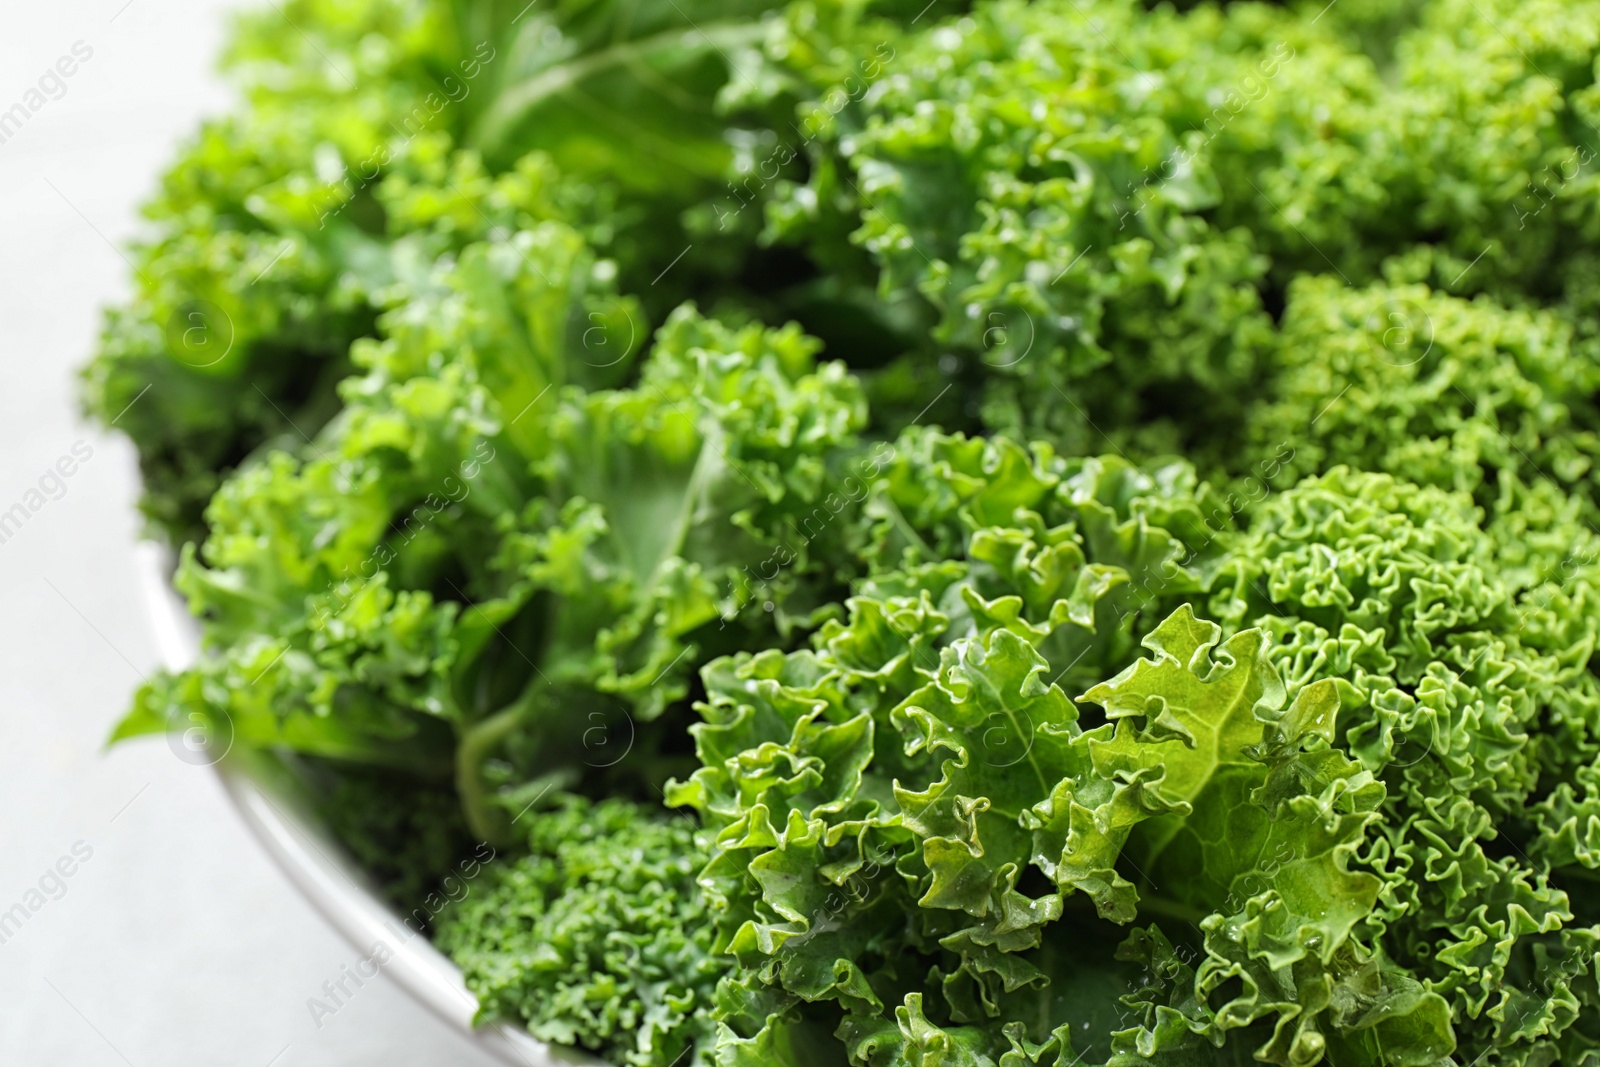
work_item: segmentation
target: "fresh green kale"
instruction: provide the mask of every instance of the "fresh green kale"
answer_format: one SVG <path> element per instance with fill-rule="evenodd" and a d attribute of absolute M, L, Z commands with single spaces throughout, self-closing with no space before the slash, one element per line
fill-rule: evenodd
<path fill-rule="evenodd" d="M 1151 613 L 1201 589 L 1216 535 L 1201 513 L 1210 496 L 1181 463 L 1139 472 L 1119 459 L 1071 460 L 1009 444 L 923 434 L 909 439 L 868 505 L 889 538 L 903 530 L 904 547 L 847 601 L 848 617 L 823 625 L 808 650 L 737 655 L 706 668 L 705 724 L 692 728 L 703 768 L 668 790 L 669 802 L 698 808 L 717 838 L 703 879 L 720 919 L 719 947 L 740 965 L 719 1003 L 724 1065 L 786 1062 L 784 1048 L 838 1038 L 824 1062 L 935 1063 L 938 1047 L 961 1046 L 961 1063 L 998 1059 L 1008 1049 L 1030 1058 L 1089 1050 L 1050 1036 L 1087 1020 L 1059 1002 L 1082 998 L 1090 1014 L 1116 1011 L 1111 940 L 1074 955 L 1056 924 L 1077 885 L 1113 895 L 1100 906 L 1122 922 L 1134 917 L 1132 887 L 1107 869 L 1070 874 L 1061 853 L 1074 776 L 1095 777 L 1077 707 L 1068 696 L 1133 659 Z M 1149 771 L 1101 800 L 1110 827 L 1135 816 Z M 1197 751 L 1190 793 L 1208 780 L 1220 741 Z M 1091 978 L 1098 950 L 1109 973 Z"/>
<path fill-rule="evenodd" d="M 877 413 L 903 424 L 934 399 L 934 419 L 948 428 L 968 426 L 1050 439 L 1072 453 L 1098 452 L 1136 436 L 1151 452 L 1175 447 L 1197 411 L 1224 425 L 1248 396 L 1273 327 L 1259 292 L 1269 265 L 1244 227 L 1219 227 L 1210 219 L 1222 193 L 1206 151 L 1204 92 L 1248 68 L 1265 93 L 1294 52 L 1253 47 L 1235 63 L 1232 42 L 1214 40 L 1221 18 L 1145 12 L 1136 3 L 1003 1 L 904 34 L 888 19 L 822 19 L 806 4 L 791 8 L 775 88 L 773 132 L 730 186 L 718 215 L 765 216 L 760 239 L 798 245 L 899 335 L 902 355 L 874 384 Z M 807 165 L 768 181 L 768 165 L 799 155 Z M 1205 398 L 1179 411 L 1171 400 L 1187 391 Z"/>
<path fill-rule="evenodd" d="M 1593 162 L 1600 145 L 1600 6 L 1590 0 L 1367 0 L 1156 4 L 1124 0 L 641 0 L 295 0 L 243 23 L 228 58 L 245 106 L 205 127 L 164 180 L 130 303 L 113 311 L 85 384 L 89 408 L 138 444 L 150 519 L 184 550 L 175 580 L 204 625 L 203 657 L 142 687 L 116 737 L 188 728 L 299 753 L 339 835 L 392 894 L 421 896 L 472 840 L 505 852 L 434 926 L 492 1015 L 633 1066 L 1066 1067 L 1274 1063 L 1283 1067 L 1599 1063 L 1600 645 L 1600 264 Z"/>
<path fill-rule="evenodd" d="M 353 340 L 371 336 L 380 313 L 406 298 L 393 288 L 470 242 L 554 217 L 576 226 L 616 261 L 627 284 L 641 291 L 683 248 L 676 216 L 716 181 L 731 154 L 710 104 L 730 75 L 726 55 L 756 37 L 763 0 L 699 0 L 692 5 L 708 36 L 688 25 L 674 0 L 628 6 L 583 2 L 533 9 L 503 1 L 288 0 L 241 22 L 226 61 L 247 102 L 241 110 L 208 123 L 183 153 L 146 210 L 153 230 L 136 251 L 135 297 L 109 313 L 98 357 L 85 371 L 87 407 L 137 442 L 147 491 L 142 505 L 153 526 L 176 545 L 205 538 L 203 510 L 225 474 L 259 450 L 298 448 L 339 410 L 336 384 L 352 371 L 346 355 Z M 697 290 L 699 256 L 656 292 L 660 315 Z M 652 165 L 626 164 L 644 140 Z M 595 182 L 601 176 L 628 178 L 619 185 Z"/>
<path fill-rule="evenodd" d="M 570 228 L 554 223 L 470 248 L 432 274 L 406 304 L 385 316 L 383 341 L 358 344 L 352 357 L 365 373 L 344 383 L 345 410 L 299 453 L 277 452 L 226 480 L 207 511 L 212 533 L 200 551 L 186 551 L 176 582 L 205 621 L 207 652 L 194 668 L 144 686 L 117 736 L 160 730 L 199 714 L 240 740 L 456 779 L 474 835 L 499 842 L 509 831 L 493 800 L 549 771 L 645 789 L 671 774 L 673 729 L 632 737 L 683 697 L 699 663 L 720 651 L 779 642 L 837 602 L 853 526 L 828 520 L 843 509 L 863 410 L 857 385 L 837 364 L 817 364 L 817 345 L 794 328 L 728 327 L 681 307 L 661 328 L 633 387 L 585 389 L 617 368 L 581 358 L 593 323 L 640 313 L 610 288 L 611 274 Z"/>
<path fill-rule="evenodd" d="M 622 1067 L 655 1067 L 666 1064 L 700 1067 L 711 1062 L 711 1003 L 728 963 L 713 952 L 714 922 L 695 880 L 705 856 L 696 845 L 694 821 L 619 798 L 599 801 L 563 794 L 543 800 L 527 818 L 526 855 L 485 866 L 460 900 L 446 907 L 437 920 L 436 942 L 461 965 L 480 1004 L 480 1017 L 518 1020 L 544 1041 L 587 1049 Z"/>
<path fill-rule="evenodd" d="M 1201 549 L 1118 513 L 1123 544 L 1154 545 L 1143 566 L 1101 557 L 1088 517 L 1060 524 L 1029 506 L 1101 496 L 1081 488 L 1091 466 L 998 524 L 969 509 L 967 547 L 942 561 L 874 575 L 806 651 L 739 656 L 707 667 L 706 723 L 694 729 L 704 768 L 668 796 L 700 809 L 717 838 L 704 880 L 722 918 L 719 944 L 741 967 L 719 1003 L 724 1064 L 791 1062 L 785 1049 L 833 1033 L 836 1063 L 1131 1064 L 1193 1062 L 1432 1064 L 1496 1049 L 1506 1062 L 1576 1062 L 1598 1042 L 1594 910 L 1581 900 L 1597 857 L 1588 841 L 1600 690 L 1587 662 L 1594 640 L 1582 626 L 1525 625 L 1529 614 L 1566 610 L 1500 574 L 1495 543 L 1468 497 L 1340 469 L 1266 501 L 1247 532 L 1222 529 Z M 1173 483 L 1146 476 L 1139 497 L 1170 509 Z M 1186 600 L 1156 625 L 1127 621 Z M 1138 633 L 1148 655 L 1134 660 L 1121 642 Z M 1593 564 L 1569 596 L 1592 597 Z M 1091 575 L 1101 595 L 1072 610 Z M 987 490 L 1028 483 L 992 475 Z"/>

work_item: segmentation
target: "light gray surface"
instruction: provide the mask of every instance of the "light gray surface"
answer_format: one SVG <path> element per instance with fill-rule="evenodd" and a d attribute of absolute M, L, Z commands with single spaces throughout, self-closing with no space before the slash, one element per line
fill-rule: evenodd
<path fill-rule="evenodd" d="M 0 7 L 0 112 L 19 100 L 45 69 L 82 40 L 94 55 L 0 152 L 0 512 L 21 499 L 47 469 L 82 440 L 94 454 L 0 551 L 0 908 L 44 902 L 0 948 L 0 1063 L 146 1066 L 483 1065 L 491 1063 L 379 975 L 317 1026 L 306 1001 L 360 958 L 301 899 L 243 829 L 210 769 L 181 763 L 160 739 L 102 751 L 102 741 L 140 677 L 158 661 L 135 571 L 134 465 L 128 444 L 87 427 L 77 415 L 74 372 L 93 346 L 100 306 L 126 293 L 127 265 L 112 247 L 135 234 L 136 212 L 180 138 L 229 99 L 212 72 L 228 3 L 204 0 L 68 0 Z M 89 859 L 37 897 L 28 895 L 77 842 Z"/>

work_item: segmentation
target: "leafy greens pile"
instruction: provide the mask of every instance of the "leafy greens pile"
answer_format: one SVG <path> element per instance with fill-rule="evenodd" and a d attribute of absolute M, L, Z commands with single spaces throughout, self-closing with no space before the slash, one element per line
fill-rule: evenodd
<path fill-rule="evenodd" d="M 1600 471 L 1599 3 L 1489 0 L 1146 6 L 1126 0 L 643 0 L 639 1 L 294 0 L 241 22 L 228 58 L 245 102 L 195 137 L 153 201 L 134 299 L 112 312 L 85 383 L 88 407 L 138 444 L 151 528 L 181 550 L 175 581 L 204 625 L 203 657 L 142 687 L 116 737 L 193 728 L 291 760 L 355 855 L 409 908 L 479 842 L 498 853 L 430 927 L 492 1016 L 629 1066 L 1049 1067 L 1269 1063 L 1285 1066 L 1600 1064 Z"/>

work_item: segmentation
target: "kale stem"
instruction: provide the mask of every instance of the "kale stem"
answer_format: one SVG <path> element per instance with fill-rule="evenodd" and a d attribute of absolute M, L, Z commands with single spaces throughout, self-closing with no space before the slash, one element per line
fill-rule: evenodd
<path fill-rule="evenodd" d="M 482 765 L 495 746 L 518 724 L 527 705 L 526 699 L 520 699 L 508 707 L 465 729 L 461 737 L 456 754 L 456 786 L 470 830 L 482 841 L 498 847 L 504 847 L 512 843 L 509 824 L 503 812 L 491 806 L 482 773 Z"/>

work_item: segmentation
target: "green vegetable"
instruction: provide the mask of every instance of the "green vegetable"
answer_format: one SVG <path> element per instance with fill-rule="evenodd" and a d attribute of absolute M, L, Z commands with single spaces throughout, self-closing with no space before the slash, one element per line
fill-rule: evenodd
<path fill-rule="evenodd" d="M 1265 503 L 1235 562 L 1219 578 L 1212 605 L 1221 619 L 1254 622 L 1276 637 L 1274 660 L 1292 685 L 1318 677 L 1337 686 L 1340 704 L 1330 742 L 1382 781 L 1388 795 L 1360 850 L 1362 866 L 1384 882 L 1375 904 L 1354 932 L 1358 959 L 1372 949 L 1404 978 L 1383 988 L 1424 1010 L 1407 983 L 1418 981 L 1448 1002 L 1458 1050 L 1505 1049 L 1509 1062 L 1582 1061 L 1581 1050 L 1594 1047 L 1597 994 L 1592 970 L 1574 982 L 1573 959 L 1592 958 L 1596 915 L 1585 904 L 1585 866 L 1549 860 L 1553 829 L 1528 817 L 1541 797 L 1582 775 L 1599 752 L 1593 732 L 1600 696 L 1587 663 L 1593 629 L 1567 596 L 1589 597 L 1594 572 L 1587 565 L 1558 599 L 1552 586 L 1524 587 L 1515 568 L 1502 569 L 1495 538 L 1481 531 L 1482 513 L 1463 497 L 1337 468 Z M 1431 1022 L 1413 1035 L 1410 1055 L 1422 1062 L 1450 1027 Z"/>
<path fill-rule="evenodd" d="M 494 854 L 432 928 L 492 1015 L 629 1065 L 1050 1067 L 1272 1063 L 1284 1067 L 1600 1063 L 1600 682 L 1592 665 L 1600 631 L 1600 334 L 1593 160 L 1600 147 L 1600 7 L 1588 0 L 1138 4 L 1131 1 L 565 0 L 552 6 L 457 0 L 298 0 L 243 24 L 229 58 L 246 105 L 205 128 L 165 180 L 132 302 L 112 312 L 85 398 L 138 444 L 152 523 L 183 550 L 176 582 L 204 623 L 201 662 L 142 687 L 115 737 L 189 728 L 298 754 L 337 834 L 402 903 Z"/>
<path fill-rule="evenodd" d="M 204 539 L 203 508 L 225 472 L 261 448 L 298 448 L 339 409 L 334 386 L 352 370 L 344 357 L 352 341 L 371 335 L 377 315 L 407 298 L 393 288 L 470 241 L 558 216 L 619 257 L 626 280 L 640 288 L 684 248 L 672 233 L 677 212 L 706 193 L 730 155 L 707 111 L 727 77 L 726 50 L 755 36 L 763 3 L 696 4 L 700 20 L 727 29 L 705 36 L 685 27 L 673 0 L 621 9 L 611 3 L 572 3 L 558 11 L 503 2 L 366 0 L 292 0 L 242 21 L 227 61 L 249 100 L 245 110 L 208 124 L 182 156 L 145 212 L 156 223 L 151 240 L 138 249 L 136 298 L 109 314 L 99 357 L 86 370 L 86 400 L 92 413 L 125 429 L 139 444 L 147 492 L 142 506 L 156 529 L 176 543 Z M 623 167 L 618 158 L 637 149 L 642 130 L 665 161 L 649 168 Z M 666 287 L 676 302 L 696 291 L 685 270 Z M 632 176 L 626 187 L 594 187 L 598 174 Z"/>
<path fill-rule="evenodd" d="M 1065 524 L 1023 507 L 1002 527 L 968 505 L 966 558 L 883 573 L 850 600 L 848 621 L 826 625 L 809 651 L 743 656 L 707 667 L 706 724 L 694 729 L 704 768 L 668 796 L 700 809 L 718 837 L 704 881 L 723 915 L 720 945 L 743 970 L 721 1003 L 727 1064 L 770 1062 L 798 1031 L 834 1033 L 854 1063 L 965 1062 L 1134 1064 L 1239 1048 L 1269 1063 L 1436 1063 L 1454 1050 L 1498 1048 L 1573 1062 L 1600 1037 L 1587 1022 L 1600 1007 L 1591 967 L 1596 933 L 1565 886 L 1594 868 L 1595 852 L 1574 845 L 1587 812 L 1600 692 L 1586 662 L 1594 639 L 1521 629 L 1517 615 L 1538 603 L 1506 583 L 1468 499 L 1340 469 L 1267 501 L 1249 532 L 1219 531 L 1220 563 L 1171 541 L 1144 566 L 1106 565 L 1086 516 Z M 1145 659 L 1085 638 L 1084 622 L 1105 611 L 1095 634 L 1119 635 L 1136 614 L 1106 594 L 1075 619 L 1072 606 L 1096 566 L 1101 591 L 1137 590 L 1129 605 L 1146 613 L 1185 594 L 1215 613 L 1221 627 L 1185 604 L 1144 632 Z M 1121 543 L 1162 543 L 1158 531 L 1131 517 L 1176 503 L 1155 476 L 1131 500 Z M 1080 473 L 1032 499 L 1106 496 Z M 985 491 L 1028 483 L 992 475 Z M 1209 592 L 1192 597 L 1197 568 Z"/>
<path fill-rule="evenodd" d="M 703 857 L 695 846 L 693 825 L 617 798 L 596 803 L 565 794 L 547 801 L 530 825 L 526 854 L 503 864 L 490 864 L 438 918 L 437 943 L 463 965 L 469 988 L 479 997 L 481 1017 L 524 1020 L 537 1038 L 592 1049 L 618 1065 L 697 1064 L 707 1061 L 693 1050 L 709 1046 L 711 1023 L 707 1009 L 725 965 L 711 950 L 711 923 L 694 881 Z"/>
<path fill-rule="evenodd" d="M 697 663 L 721 644 L 776 641 L 831 603 L 845 525 L 819 527 L 863 413 L 853 381 L 836 365 L 815 365 L 815 345 L 793 329 L 728 328 L 682 308 L 667 320 L 635 387 L 589 390 L 562 382 L 588 366 L 575 356 L 592 319 L 619 307 L 576 234 L 553 223 L 500 244 L 473 245 L 385 321 L 386 340 L 357 347 L 354 358 L 368 373 L 345 384 L 346 410 L 297 456 L 279 452 L 227 481 L 207 512 L 213 532 L 201 551 L 186 553 L 176 581 L 207 621 L 208 653 L 195 668 L 148 684 L 117 736 L 167 728 L 199 713 L 247 744 L 285 744 L 320 755 L 456 777 L 474 833 L 498 841 L 508 833 L 483 762 L 505 747 L 521 778 L 586 762 L 599 777 L 616 761 L 584 749 L 658 718 L 682 695 Z M 646 783 L 663 780 L 650 739 L 641 736 L 626 771 Z M 778 557 L 785 565 L 759 582 L 750 570 Z"/>
<path fill-rule="evenodd" d="M 707 668 L 706 724 L 693 728 L 703 769 L 668 791 L 669 801 L 699 808 L 718 837 L 704 881 L 724 920 L 718 946 L 742 966 L 741 980 L 726 991 L 725 1063 L 769 1062 L 797 1028 L 837 1033 L 859 1062 L 901 1062 L 926 1027 L 923 987 L 945 1007 L 929 1009 L 956 1023 L 998 1022 L 958 1039 L 995 1057 L 1007 1047 L 999 1023 L 1018 1022 L 1038 1041 L 1062 1023 L 1038 997 L 1069 959 L 1041 943 L 1042 932 L 1062 914 L 1063 895 L 1018 884 L 1054 832 L 1046 813 L 1059 781 L 1089 766 L 1072 744 L 1078 712 L 1057 681 L 1075 689 L 1133 656 L 1142 603 L 1196 592 L 1201 577 L 1176 561 L 1190 553 L 1172 527 L 1203 542 L 1202 491 L 1182 465 L 1142 474 L 1118 460 L 1068 461 L 1008 444 L 924 436 L 912 440 L 869 508 L 895 527 L 927 528 L 937 545 L 953 535 L 966 546 L 918 560 L 928 536 L 916 535 L 906 570 L 885 570 L 848 601 L 848 620 L 824 625 L 809 652 L 748 654 Z"/>

